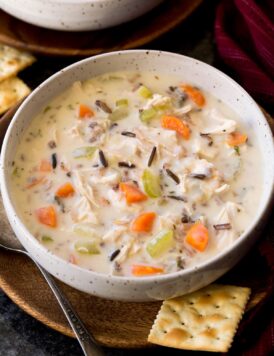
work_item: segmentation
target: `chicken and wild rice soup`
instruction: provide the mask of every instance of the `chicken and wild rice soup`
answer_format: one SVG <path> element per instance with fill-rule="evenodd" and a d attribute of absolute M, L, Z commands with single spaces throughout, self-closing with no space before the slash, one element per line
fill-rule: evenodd
<path fill-rule="evenodd" d="M 116 72 L 102 75 L 83 82 L 75 82 L 70 88 L 55 99 L 35 117 L 21 139 L 12 165 L 11 174 L 14 198 L 19 215 L 28 229 L 48 250 L 71 263 L 93 271 L 121 276 L 145 276 L 175 272 L 189 267 L 196 266 L 227 248 L 239 237 L 252 221 L 255 209 L 259 202 L 261 185 L 260 154 L 254 134 L 229 107 L 208 93 L 178 78 L 147 72 Z"/>

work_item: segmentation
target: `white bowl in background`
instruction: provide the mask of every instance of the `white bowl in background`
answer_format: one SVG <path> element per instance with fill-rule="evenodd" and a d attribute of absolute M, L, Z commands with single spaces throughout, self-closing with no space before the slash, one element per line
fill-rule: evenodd
<path fill-rule="evenodd" d="M 18 238 L 26 249 L 37 259 L 41 265 L 53 275 L 64 282 L 82 291 L 105 298 L 134 301 L 146 301 L 160 299 L 166 299 L 196 290 L 212 282 L 222 275 L 235 265 L 249 249 L 255 241 L 271 206 L 273 195 L 274 169 L 274 150 L 272 134 L 264 116 L 254 100 L 233 80 L 218 70 L 195 59 L 176 54 L 165 52 L 138 50 L 132 50 L 105 54 L 92 57 L 73 64 L 52 76 L 39 86 L 25 101 L 15 115 L 9 127 L 2 146 L 0 178 L 2 198 L 11 225 Z M 20 137 L 34 116 L 51 100 L 70 86 L 76 80 L 84 80 L 111 71 L 121 70 L 142 70 L 174 75 L 213 94 L 229 106 L 249 125 L 256 131 L 262 156 L 263 184 L 260 204 L 254 207 L 256 213 L 252 222 L 246 230 L 233 244 L 213 258 L 204 262 L 200 265 L 177 272 L 164 275 L 145 277 L 123 277 L 97 273 L 69 263 L 48 251 L 26 228 L 18 216 L 13 202 L 9 178 L 15 151 Z"/>
<path fill-rule="evenodd" d="M 74 31 L 97 30 L 106 28 L 120 24 L 134 19 L 146 13 L 162 2 L 164 0 L 0 0 L 0 8 L 15 17 L 28 23 L 50 29 L 68 31 Z"/>

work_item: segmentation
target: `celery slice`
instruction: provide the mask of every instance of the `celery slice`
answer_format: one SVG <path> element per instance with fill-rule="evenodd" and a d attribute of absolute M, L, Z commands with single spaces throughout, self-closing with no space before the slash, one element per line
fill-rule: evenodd
<path fill-rule="evenodd" d="M 80 147 L 76 149 L 72 152 L 73 157 L 77 159 L 81 158 L 85 158 L 90 159 L 92 158 L 94 154 L 97 149 L 97 147 L 90 146 L 86 146 L 84 147 Z"/>
<path fill-rule="evenodd" d="M 84 254 L 100 254 L 100 250 L 99 250 L 97 245 L 95 242 L 91 241 L 77 241 L 74 246 L 75 250 L 79 253 Z"/>
<path fill-rule="evenodd" d="M 160 180 L 159 176 L 156 176 L 151 170 L 147 169 L 145 169 L 142 176 L 142 181 L 145 193 L 150 197 L 153 198 L 157 198 L 161 196 L 161 191 Z"/>
<path fill-rule="evenodd" d="M 97 238 L 97 237 L 94 230 L 90 225 L 91 224 L 85 223 L 80 223 L 75 225 L 74 224 L 73 231 L 74 233 L 81 236 L 86 237 L 93 238 Z"/>
<path fill-rule="evenodd" d="M 52 237 L 51 237 L 47 235 L 43 235 L 41 238 L 42 242 L 48 243 L 49 242 L 53 242 L 53 241 Z"/>
<path fill-rule="evenodd" d="M 146 99 L 151 98 L 153 94 L 146 86 L 142 85 L 138 90 L 138 94 L 144 98 Z"/>
<path fill-rule="evenodd" d="M 121 106 L 128 106 L 128 99 L 120 99 L 116 101 L 116 106 L 120 107 Z"/>
<path fill-rule="evenodd" d="M 145 123 L 149 123 L 150 120 L 154 118 L 157 113 L 157 111 L 153 108 L 149 108 L 151 109 L 147 109 L 140 112 L 140 120 Z"/>
<path fill-rule="evenodd" d="M 160 257 L 163 253 L 167 252 L 172 246 L 174 241 L 173 238 L 173 231 L 171 230 L 164 230 L 160 232 L 148 242 L 146 249 L 148 253 L 152 258 L 156 258 Z"/>
<path fill-rule="evenodd" d="M 123 119 L 128 116 L 128 110 L 126 106 L 124 105 L 122 105 L 114 110 L 110 115 L 109 113 L 109 119 L 112 121 L 118 121 L 122 119 Z"/>

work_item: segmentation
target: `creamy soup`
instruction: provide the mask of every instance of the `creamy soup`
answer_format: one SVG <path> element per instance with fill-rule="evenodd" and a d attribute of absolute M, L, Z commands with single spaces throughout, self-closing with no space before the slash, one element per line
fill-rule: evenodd
<path fill-rule="evenodd" d="M 51 102 L 35 117 L 20 140 L 11 171 L 14 199 L 19 215 L 28 229 L 48 250 L 71 263 L 96 272 L 125 276 L 144 276 L 175 272 L 199 264 L 225 250 L 241 235 L 251 222 L 259 202 L 261 186 L 260 154 L 255 135 L 230 108 L 216 98 L 180 78 L 145 72 L 116 72 L 107 74 L 82 82 L 76 82 L 67 90 Z"/>

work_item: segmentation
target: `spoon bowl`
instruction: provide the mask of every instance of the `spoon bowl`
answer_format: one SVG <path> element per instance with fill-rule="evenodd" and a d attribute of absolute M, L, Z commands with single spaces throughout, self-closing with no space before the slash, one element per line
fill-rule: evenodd
<path fill-rule="evenodd" d="M 41 266 L 39 264 L 28 251 L 26 251 L 20 242 L 16 237 L 6 219 L 1 220 L 0 247 L 5 250 L 11 252 L 21 253 L 29 257 L 35 264 L 47 282 L 52 291 L 55 296 L 67 319 L 76 336 L 83 351 L 84 355 L 89 356 L 101 356 L 105 354 L 93 337 L 87 330 L 77 313 L 75 311 L 70 303 L 61 290 L 57 285 L 53 277 Z M 4 208 L 0 202 L 0 216 L 4 216 Z"/>

